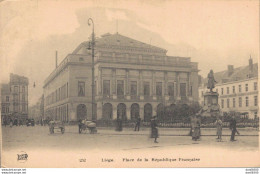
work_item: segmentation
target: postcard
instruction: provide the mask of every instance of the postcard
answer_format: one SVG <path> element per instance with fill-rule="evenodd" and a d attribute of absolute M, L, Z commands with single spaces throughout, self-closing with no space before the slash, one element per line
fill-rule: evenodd
<path fill-rule="evenodd" d="M 160 0 L 147 1 L 113 0 L 106 1 L 82 0 L 48 1 L 36 0 L 12 1 L 6 0 L 0 2 L 0 46 L 1 114 L 1 168 L 162 168 L 233 167 L 260 167 L 259 136 L 258 66 L 259 52 L 259 1 L 214 1 L 200 0 L 196 1 Z"/>

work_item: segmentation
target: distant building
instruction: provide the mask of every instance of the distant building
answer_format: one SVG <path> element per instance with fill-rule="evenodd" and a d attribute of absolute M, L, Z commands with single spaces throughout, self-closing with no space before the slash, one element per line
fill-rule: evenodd
<path fill-rule="evenodd" d="M 10 74 L 10 82 L 7 84 L 1 84 L 1 113 L 2 119 L 6 119 L 15 118 L 22 120 L 28 118 L 28 78 L 26 77 L 21 76 L 13 74 Z"/>
<path fill-rule="evenodd" d="M 259 111 L 258 104 L 258 63 L 253 64 L 253 61 L 250 57 L 248 65 L 236 68 L 232 65 L 228 65 L 227 70 L 220 72 L 214 72 L 214 77 L 217 82 L 216 86 L 214 90 L 219 93 L 219 98 L 218 102 L 223 112 L 228 112 L 232 111 L 239 112 L 244 116 L 253 119 L 258 117 L 258 109 Z M 204 101 L 203 94 L 207 91 L 207 77 L 203 81 L 203 82 L 199 88 L 199 101 L 202 106 Z"/>
<path fill-rule="evenodd" d="M 43 106 L 44 108 L 43 104 L 44 100 L 43 102 L 43 94 L 33 106 L 29 106 L 28 115 L 29 118 L 33 118 L 35 121 L 39 121 L 44 118 L 43 115 L 43 108 L 44 110 Z"/>
<path fill-rule="evenodd" d="M 150 45 L 121 35 L 117 34 L 106 34 L 96 40 L 95 51 L 95 98 L 96 108 L 94 112 L 98 119 L 116 119 L 120 117 L 125 120 L 130 120 L 135 119 L 140 116 L 144 121 L 150 121 L 151 116 L 156 115 L 158 109 L 164 106 L 173 106 L 177 103 L 189 104 L 191 102 L 198 101 L 198 64 L 192 61 L 187 57 L 175 57 L 166 55 L 167 50 Z M 44 82 L 44 114 L 46 119 L 48 117 L 65 121 L 76 121 L 81 118 L 91 119 L 92 108 L 91 105 L 91 56 L 88 49 L 89 42 L 82 42 L 73 53 L 68 55 Z"/>

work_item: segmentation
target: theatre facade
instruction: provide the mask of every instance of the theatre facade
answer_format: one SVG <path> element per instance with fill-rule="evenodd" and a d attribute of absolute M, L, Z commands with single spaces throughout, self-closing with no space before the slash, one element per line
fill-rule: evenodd
<path fill-rule="evenodd" d="M 106 34 L 96 39 L 95 48 L 95 63 L 94 67 L 95 85 L 95 108 L 94 112 L 97 119 L 116 119 L 119 117 L 125 120 L 133 120 L 140 116 L 143 121 L 149 121 L 164 106 L 169 106 L 174 107 L 177 103 L 186 104 L 198 101 L 198 64 L 187 57 L 166 56 L 167 50 L 138 41 L 116 33 L 117 34 Z M 44 83 L 44 116 L 47 117 L 68 122 L 71 121 L 76 121 L 83 118 L 92 119 L 92 104 L 91 99 L 92 95 L 91 84 L 91 64 L 91 53 L 88 48 L 89 42 L 83 42 L 70 54 L 66 57 L 48 77 Z"/>

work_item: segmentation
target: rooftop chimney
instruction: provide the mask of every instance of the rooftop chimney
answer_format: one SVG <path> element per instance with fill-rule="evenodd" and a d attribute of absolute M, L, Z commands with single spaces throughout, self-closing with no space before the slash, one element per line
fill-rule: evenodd
<path fill-rule="evenodd" d="M 232 65 L 228 65 L 228 76 L 231 76 L 233 74 L 234 70 L 234 66 Z"/>
<path fill-rule="evenodd" d="M 250 79 L 253 75 L 253 58 L 252 60 L 251 56 L 250 54 L 249 65 L 249 69 L 248 76 Z"/>
<path fill-rule="evenodd" d="M 250 54 L 249 65 L 249 70 L 252 71 L 253 69 L 253 59 L 252 59 Z"/>

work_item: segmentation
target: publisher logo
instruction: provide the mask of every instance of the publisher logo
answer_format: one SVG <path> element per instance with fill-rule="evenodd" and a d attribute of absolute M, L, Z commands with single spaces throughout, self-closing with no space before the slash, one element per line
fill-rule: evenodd
<path fill-rule="evenodd" d="M 18 154 L 17 155 L 17 161 L 21 162 L 22 163 L 26 162 L 28 158 L 28 154 L 26 152 L 22 151 Z"/>

